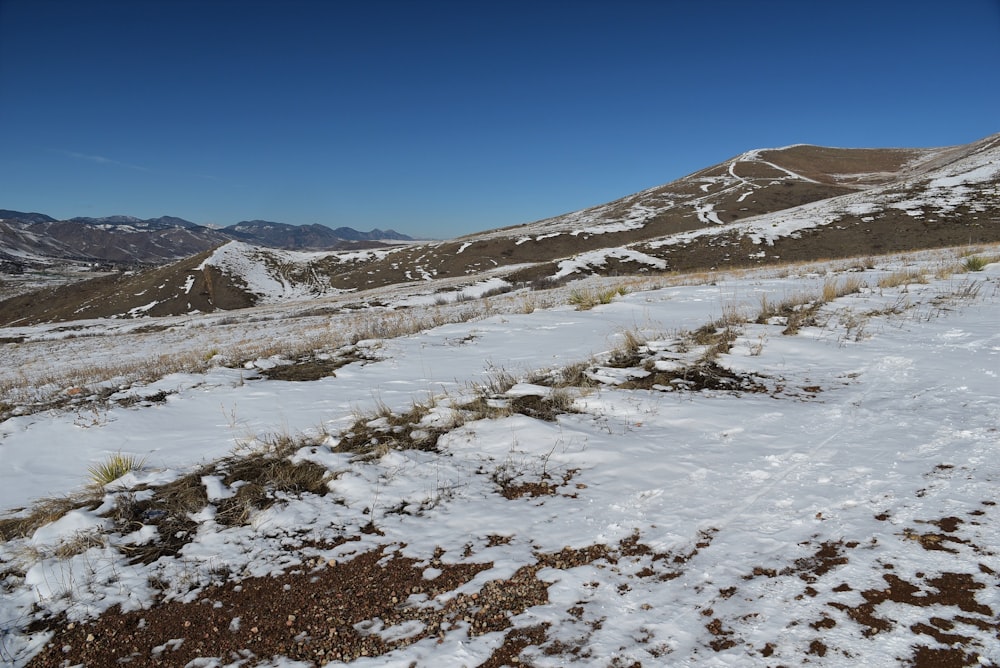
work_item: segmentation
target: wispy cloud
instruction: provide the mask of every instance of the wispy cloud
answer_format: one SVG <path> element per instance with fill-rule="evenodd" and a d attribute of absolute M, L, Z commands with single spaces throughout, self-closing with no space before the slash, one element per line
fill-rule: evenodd
<path fill-rule="evenodd" d="M 116 166 L 139 171 L 147 172 L 152 171 L 148 168 L 116 160 L 99 155 L 86 154 L 67 150 L 54 150 L 54 152 L 79 160 L 87 161 L 105 165 Z"/>

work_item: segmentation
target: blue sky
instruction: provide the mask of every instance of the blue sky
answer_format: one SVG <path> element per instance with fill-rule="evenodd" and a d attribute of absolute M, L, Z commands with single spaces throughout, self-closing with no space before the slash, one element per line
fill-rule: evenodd
<path fill-rule="evenodd" d="M 501 1 L 108 0 L 0 0 L 0 208 L 43 212 L 58 218 L 125 214 L 147 217 L 173 215 L 204 224 L 226 225 L 249 219 L 397 230 L 418 237 L 446 238 L 566 213 L 673 180 L 752 148 L 804 143 L 849 147 L 936 146 L 966 143 L 1000 131 L 1000 0 L 705 1 Z"/>

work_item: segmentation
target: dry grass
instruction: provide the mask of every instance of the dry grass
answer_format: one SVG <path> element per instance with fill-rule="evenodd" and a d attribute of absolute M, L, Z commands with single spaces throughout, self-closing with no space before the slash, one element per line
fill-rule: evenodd
<path fill-rule="evenodd" d="M 327 484 L 332 478 L 331 472 L 324 466 L 308 460 L 294 462 L 287 457 L 275 456 L 235 458 L 221 469 L 224 474 L 223 483 L 230 486 L 240 482 L 235 495 L 219 501 L 216 521 L 224 525 L 237 526 L 247 524 L 255 513 L 276 504 L 282 496 L 293 496 L 309 493 L 321 496 L 328 492 Z"/>
<path fill-rule="evenodd" d="M 940 264 L 935 271 L 934 276 L 937 280 L 942 280 L 954 275 L 966 272 L 968 270 L 962 263 L 954 262 Z"/>
<path fill-rule="evenodd" d="M 591 388 L 598 384 L 587 374 L 595 363 L 592 359 L 571 364 L 557 369 L 552 369 L 536 373 L 528 381 L 538 385 L 556 388 Z"/>
<path fill-rule="evenodd" d="M 776 318 L 780 318 L 785 327 L 782 333 L 786 335 L 794 335 L 804 327 L 818 324 L 817 317 L 822 306 L 843 296 L 859 293 L 867 286 L 859 276 L 848 276 L 843 278 L 831 277 L 826 280 L 820 292 L 815 294 L 803 292 L 789 296 L 780 302 L 775 303 L 768 300 L 766 295 L 761 297 L 761 304 L 755 319 L 756 324 L 766 324 Z"/>
<path fill-rule="evenodd" d="M 487 366 L 486 379 L 477 389 L 480 394 L 495 396 L 504 394 L 508 391 L 518 382 L 518 378 L 504 368 L 495 366 L 491 364 Z"/>
<path fill-rule="evenodd" d="M 822 290 L 822 298 L 824 302 L 830 302 L 836 299 L 847 295 L 859 293 L 866 285 L 860 276 L 847 276 L 842 278 L 834 277 L 828 278 L 824 283 Z"/>
<path fill-rule="evenodd" d="M 692 345 L 705 347 L 702 357 L 704 361 L 712 360 L 729 351 L 733 343 L 739 335 L 743 326 L 747 322 L 747 318 L 738 309 L 731 305 L 725 305 L 723 309 L 723 315 L 718 319 L 708 323 L 694 330 L 681 335 L 683 348 Z"/>
<path fill-rule="evenodd" d="M 883 289 L 907 286 L 911 284 L 926 284 L 928 281 L 923 271 L 914 269 L 905 269 L 896 271 L 884 276 L 880 277 L 878 281 L 878 287 Z"/>
<path fill-rule="evenodd" d="M 241 312 L 196 323 L 195 328 L 218 331 L 218 336 L 192 336 L 192 349 L 121 362 L 45 368 L 45 348 L 38 348 L 37 363 L 16 366 L 31 369 L 0 375 L 0 418 L 101 400 L 111 387 L 117 388 L 152 382 L 174 373 L 201 373 L 216 365 L 239 366 L 256 359 L 278 355 L 290 359 L 302 359 L 322 353 L 331 353 L 362 340 L 383 339 L 409 335 L 437 326 L 485 317 L 494 312 L 527 313 L 566 302 L 565 295 L 548 289 L 563 284 L 563 280 L 540 280 L 529 287 L 547 290 L 542 292 L 499 294 L 487 299 L 435 309 L 370 309 L 366 301 L 353 312 L 351 304 L 320 306 L 286 315 L 302 322 L 296 337 L 276 340 L 254 334 L 237 341 L 225 330 L 255 322 L 266 324 L 279 311 Z M 655 276 L 633 276 L 617 279 L 611 287 L 581 288 L 569 299 L 582 309 L 613 300 L 615 296 L 638 290 L 649 290 L 671 285 L 709 283 L 750 274 L 751 270 L 730 269 L 718 272 L 666 273 Z M 790 262 L 783 271 L 827 271 L 833 261 Z M 154 322 L 143 329 L 155 337 L 168 326 Z M 81 328 L 79 333 L 63 333 L 68 337 L 94 337 L 94 332 Z M 874 257 L 851 261 L 858 266 L 871 267 L 876 263 Z M 135 338 L 135 349 L 146 348 L 138 332 L 127 335 Z M 990 248 L 965 251 L 965 255 L 987 253 Z"/>
<path fill-rule="evenodd" d="M 457 421 L 434 422 L 424 421 L 434 407 L 433 401 L 423 404 L 414 402 L 409 410 L 403 413 L 397 413 L 381 403 L 372 414 L 357 416 L 353 424 L 340 435 L 334 448 L 336 452 L 352 453 L 362 459 L 378 459 L 393 450 L 414 450 L 435 451 L 439 437 L 454 427 Z"/>
<path fill-rule="evenodd" d="M 623 296 L 629 292 L 629 288 L 623 284 L 621 285 L 599 289 L 576 289 L 571 292 L 569 298 L 569 304 L 574 305 L 578 311 L 590 310 L 598 305 L 611 303 L 616 296 Z"/>
<path fill-rule="evenodd" d="M 90 490 L 76 496 L 56 497 L 43 499 L 36 502 L 28 509 L 19 513 L 12 517 L 0 518 L 0 540 L 6 541 L 30 536 L 39 528 L 57 520 L 70 511 L 82 508 L 96 508 L 100 502 L 100 498 Z"/>
<path fill-rule="evenodd" d="M 766 295 L 762 295 L 758 312 L 755 319 L 756 324 L 766 324 L 774 318 L 780 318 L 787 319 L 795 317 L 796 313 L 804 309 L 808 309 L 821 298 L 817 295 L 804 292 L 800 292 L 786 297 L 781 301 L 776 303 L 769 300 Z"/>
<path fill-rule="evenodd" d="M 608 366 L 623 368 L 637 365 L 641 358 L 640 354 L 646 343 L 646 339 L 634 330 L 626 330 L 621 333 L 622 340 L 615 349 L 611 351 Z"/>

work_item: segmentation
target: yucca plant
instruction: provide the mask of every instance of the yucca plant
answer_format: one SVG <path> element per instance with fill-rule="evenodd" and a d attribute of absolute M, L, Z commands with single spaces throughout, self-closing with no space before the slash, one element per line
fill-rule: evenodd
<path fill-rule="evenodd" d="M 973 272 L 982 271 L 989 262 L 986 258 L 979 256 L 969 256 L 964 259 L 963 264 L 966 271 Z"/>
<path fill-rule="evenodd" d="M 91 465 L 88 469 L 93 486 L 101 488 L 120 478 L 130 472 L 141 470 L 145 463 L 145 458 L 140 458 L 136 456 L 118 452 L 108 456 L 102 463 Z"/>

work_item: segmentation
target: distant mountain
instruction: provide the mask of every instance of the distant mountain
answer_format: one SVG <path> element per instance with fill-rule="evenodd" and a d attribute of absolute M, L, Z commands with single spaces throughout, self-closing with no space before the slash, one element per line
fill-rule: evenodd
<path fill-rule="evenodd" d="M 0 210 L 0 259 L 8 269 L 33 263 L 86 262 L 138 265 L 157 265 L 181 259 L 234 240 L 275 248 L 293 250 L 319 250 L 352 249 L 377 245 L 380 240 L 411 240 L 407 236 L 391 231 L 360 232 L 344 226 L 335 230 L 322 225 L 293 225 L 259 220 L 245 221 L 222 229 L 203 226 L 181 218 L 169 216 L 147 219 L 124 215 L 101 217 L 78 217 L 60 221 L 44 214 Z"/>
<path fill-rule="evenodd" d="M 220 230 L 241 240 L 283 249 L 311 249 L 316 250 L 332 248 L 345 241 L 368 241 L 372 242 L 385 241 L 414 241 L 412 237 L 391 230 L 383 231 L 376 228 L 369 232 L 362 232 L 349 227 L 340 227 L 333 229 L 319 224 L 305 225 L 293 225 L 263 220 L 241 221 Z"/>
<path fill-rule="evenodd" d="M 365 240 L 370 241 L 397 240 L 398 241 L 413 241 L 413 238 L 390 229 L 384 231 L 376 228 L 369 232 L 360 232 L 348 227 L 340 227 L 333 230 L 334 235 L 345 240 L 361 241 Z"/>
<path fill-rule="evenodd" d="M 338 235 L 334 229 L 321 225 L 293 225 L 261 220 L 243 221 L 221 229 L 221 232 L 240 240 L 276 248 L 295 250 L 337 248 L 346 240 L 357 240 L 352 237 Z M 352 230 L 356 234 L 360 234 Z"/>
<path fill-rule="evenodd" d="M 108 263 L 130 265 L 154 265 L 177 260 L 228 242 L 230 238 L 208 228 L 156 225 L 138 219 L 126 220 L 124 216 L 108 219 L 53 221 L 30 223 L 13 220 L 0 221 L 0 258 L 27 265 L 38 264 L 57 264 L 70 262 Z"/>
<path fill-rule="evenodd" d="M 518 226 L 486 231 L 451 240 L 375 247 L 363 252 L 320 251 L 304 254 L 260 247 L 259 237 L 288 244 L 304 243 L 315 225 L 301 229 L 260 220 L 233 225 L 222 238 L 244 237 L 248 243 L 228 243 L 204 254 L 147 272 L 70 285 L 42 294 L 22 295 L 0 302 L 0 326 L 93 317 L 155 316 L 235 308 L 404 284 L 449 285 L 488 277 L 538 285 L 592 275 L 645 274 L 757 266 L 770 263 L 853 257 L 930 248 L 1000 242 L 1000 134 L 966 145 L 938 148 L 846 149 L 804 145 L 750 151 L 667 184 L 651 188 L 602 205 Z M 5 227 L 28 224 L 0 221 L 0 240 Z M 29 227 L 68 225 L 76 223 L 38 223 Z"/>
<path fill-rule="evenodd" d="M 125 215 L 118 215 L 106 217 L 95 218 L 87 217 L 74 217 L 68 221 L 95 226 L 119 226 L 132 227 L 136 229 L 165 230 L 163 229 L 180 228 L 188 229 L 203 227 L 195 223 L 177 217 L 163 216 L 152 219 L 142 219 Z"/>
<path fill-rule="evenodd" d="M 55 219 L 40 213 L 29 213 L 3 209 L 0 209 L 0 220 L 13 220 L 30 223 L 39 222 L 54 222 Z"/>

